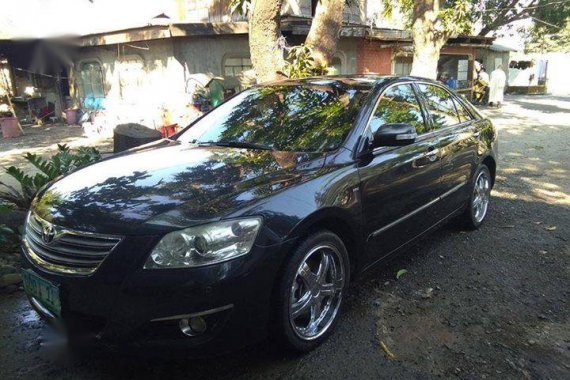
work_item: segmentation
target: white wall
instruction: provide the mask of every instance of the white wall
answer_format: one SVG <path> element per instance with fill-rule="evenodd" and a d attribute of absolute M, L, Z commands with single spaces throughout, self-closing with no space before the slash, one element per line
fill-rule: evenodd
<path fill-rule="evenodd" d="M 516 74 L 518 78 L 516 85 L 528 85 L 528 79 L 529 75 L 534 74 L 534 79 L 532 85 L 536 85 L 538 79 L 539 61 L 547 61 L 547 69 L 546 73 L 547 79 L 547 92 L 554 95 L 570 95 L 570 77 L 568 74 L 568 69 L 570 66 L 570 53 L 556 52 L 540 53 L 525 54 L 519 53 L 515 54 L 511 54 L 510 60 L 521 61 L 535 61 L 534 67 L 524 70 L 508 70 L 513 73 L 510 77 Z"/>
<path fill-rule="evenodd" d="M 570 53 L 546 53 L 541 56 L 548 61 L 547 76 L 547 91 L 554 95 L 570 95 L 570 75 L 568 75 L 568 69 L 570 66 Z"/>

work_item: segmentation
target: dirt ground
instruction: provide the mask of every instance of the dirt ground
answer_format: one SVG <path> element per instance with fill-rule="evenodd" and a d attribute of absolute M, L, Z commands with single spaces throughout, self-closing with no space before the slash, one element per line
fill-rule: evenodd
<path fill-rule="evenodd" d="M 112 153 L 113 149 L 112 144 L 112 139 L 108 138 L 97 138 L 93 137 L 89 138 L 82 136 L 84 130 L 77 126 L 69 126 L 65 124 L 49 124 L 41 126 L 24 127 L 25 134 L 16 138 L 6 139 L 0 138 L 0 168 L 6 167 L 13 165 L 17 166 L 23 169 L 27 169 L 31 166 L 23 159 L 23 155 L 28 152 L 46 156 L 57 153 L 57 144 L 65 144 L 73 148 L 84 146 L 93 146 L 99 149 L 103 153 Z M 11 178 L 5 175 L 3 170 L 0 169 L 0 181 L 5 181 L 12 186 L 16 184 Z"/>
<path fill-rule="evenodd" d="M 438 378 L 487 379 L 570 379 L 570 195 L 570 97 L 509 97 L 502 110 L 483 109 L 499 127 L 501 158 L 488 221 L 476 232 L 466 232 L 451 224 L 424 240 L 414 248 L 356 282 L 349 291 L 341 321 L 334 335 L 323 346 L 304 356 L 289 355 L 268 342 L 221 357 L 201 360 L 181 357 L 149 359 L 102 353 L 89 358 L 63 360 L 48 348 L 40 345 L 49 332 L 28 305 L 22 292 L 0 296 L 0 378 L 98 379 L 103 378 L 170 378 L 187 377 L 192 379 L 329 378 L 422 379 Z M 395 273 L 406 268 L 408 272 L 396 280 Z"/>

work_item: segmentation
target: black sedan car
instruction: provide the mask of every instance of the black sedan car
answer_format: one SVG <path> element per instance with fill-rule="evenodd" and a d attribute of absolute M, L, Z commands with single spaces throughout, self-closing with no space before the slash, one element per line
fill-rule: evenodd
<path fill-rule="evenodd" d="M 172 139 L 166 139 L 109 158 L 64 176 L 38 192 L 28 216 L 23 240 L 24 286 L 33 307 L 43 316 L 73 336 L 90 336 L 99 341 L 119 345 L 136 342 L 177 342 L 201 350 L 223 350 L 271 335 L 296 350 L 307 351 L 324 341 L 334 330 L 350 281 L 455 216 L 470 229 L 480 227 L 487 213 L 496 170 L 497 132 L 469 103 L 439 83 L 414 77 L 349 76 L 290 80 L 262 85 L 241 92 L 191 124 Z"/>

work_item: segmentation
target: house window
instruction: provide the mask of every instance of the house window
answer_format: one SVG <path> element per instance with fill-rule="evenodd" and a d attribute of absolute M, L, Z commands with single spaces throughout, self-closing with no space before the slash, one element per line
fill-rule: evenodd
<path fill-rule="evenodd" d="M 438 78 L 445 77 L 444 82 L 448 80 L 456 81 L 456 84 L 452 87 L 456 89 L 462 89 L 470 87 L 470 79 L 469 70 L 470 72 L 469 56 L 465 55 L 445 54 L 441 54 L 438 64 Z"/>
<path fill-rule="evenodd" d="M 400 76 L 406 76 L 410 74 L 411 73 L 412 65 L 412 58 L 410 57 L 398 57 L 395 59 L 394 66 L 394 74 Z"/>
<path fill-rule="evenodd" d="M 253 68 L 250 57 L 244 58 L 246 57 L 230 57 L 225 59 L 224 64 L 223 71 L 225 76 L 230 77 L 236 77 L 244 71 L 249 70 Z"/>
<path fill-rule="evenodd" d="M 331 71 L 331 75 L 343 74 L 342 67 L 342 61 L 340 57 L 336 56 L 332 59 L 330 66 Z"/>
<path fill-rule="evenodd" d="M 85 99 L 88 98 L 104 98 L 105 96 L 103 82 L 103 75 L 101 65 L 98 61 L 88 61 L 81 64 L 79 72 L 79 84 L 80 96 Z"/>

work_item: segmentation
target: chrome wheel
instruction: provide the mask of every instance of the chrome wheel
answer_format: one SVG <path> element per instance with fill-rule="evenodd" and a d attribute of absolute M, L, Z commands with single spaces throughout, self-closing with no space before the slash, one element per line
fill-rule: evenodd
<path fill-rule="evenodd" d="M 345 284 L 345 272 L 344 263 L 340 253 L 336 247 L 327 244 L 318 246 L 312 249 L 306 254 L 297 270 L 290 292 L 289 305 L 289 320 L 295 334 L 303 340 L 312 340 L 318 338 L 326 332 L 334 321 L 341 303 L 342 294 Z"/>
<path fill-rule="evenodd" d="M 489 174 L 486 170 L 482 170 L 479 174 L 476 180 L 474 188 L 474 192 L 472 200 L 472 214 L 474 219 L 476 223 L 481 223 L 486 215 L 490 199 L 490 188 L 491 190 Z"/>

